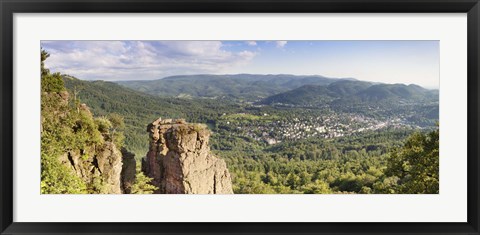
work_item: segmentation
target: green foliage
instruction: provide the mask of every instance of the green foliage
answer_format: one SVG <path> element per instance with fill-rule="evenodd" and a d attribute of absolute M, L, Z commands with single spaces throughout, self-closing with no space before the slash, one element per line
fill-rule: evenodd
<path fill-rule="evenodd" d="M 64 84 L 62 78 L 62 76 L 58 73 L 51 74 L 49 73 L 41 77 L 41 87 L 43 92 L 60 92 L 65 90 Z"/>
<path fill-rule="evenodd" d="M 389 194 L 395 194 L 400 192 L 397 192 L 399 178 L 395 176 L 390 176 L 392 177 L 384 177 L 383 180 L 378 181 L 373 184 L 373 188 L 376 193 Z"/>
<path fill-rule="evenodd" d="M 291 89 L 307 84 L 328 84 L 336 80 L 318 76 L 304 76 L 282 75 L 263 75 L 239 74 L 237 75 L 197 75 L 175 76 L 157 80 L 145 81 L 130 81 L 118 82 L 122 85 L 135 90 L 154 95 L 163 96 L 192 98 L 207 97 L 209 98 L 220 97 L 224 99 L 235 98 L 243 100 L 251 101 Z"/>
<path fill-rule="evenodd" d="M 49 70 L 45 68 L 44 61 L 51 55 L 45 51 L 46 50 L 41 49 L 41 75 L 42 77 L 47 75 L 51 72 Z"/>
<path fill-rule="evenodd" d="M 412 193 L 433 194 L 439 193 L 439 131 L 436 130 L 426 134 L 420 133 L 415 133 L 411 136 L 408 139 L 403 147 L 397 151 L 392 152 L 388 160 L 388 167 L 385 173 L 389 176 L 394 176 L 398 177 L 398 185 L 396 185 L 396 192 L 414 194 Z"/>
<path fill-rule="evenodd" d="M 88 186 L 88 188 L 87 190 L 89 194 L 108 194 L 109 192 L 107 183 L 105 182 L 101 176 L 94 176 L 92 180 Z"/>
<path fill-rule="evenodd" d="M 41 159 L 42 175 L 41 192 L 50 194 L 59 193 L 87 193 L 86 188 L 86 184 L 70 169 L 60 163 L 59 157 L 67 152 L 75 149 L 79 149 L 85 146 L 84 140 L 92 140 L 91 136 L 88 132 L 81 131 L 82 127 L 77 124 L 79 114 L 73 111 L 69 106 L 66 98 L 57 93 L 43 93 L 41 101 L 42 128 L 41 137 Z"/>
<path fill-rule="evenodd" d="M 207 128 L 208 127 L 204 124 L 196 124 L 192 125 L 193 130 L 197 132 L 199 132 L 203 130 L 206 130 Z"/>
<path fill-rule="evenodd" d="M 81 157 L 81 159 L 85 161 L 89 159 L 90 156 L 86 153 L 84 153 Z"/>
<path fill-rule="evenodd" d="M 103 117 L 97 117 L 96 119 L 95 117 L 95 122 L 98 128 L 98 131 L 100 131 L 100 133 L 106 137 L 109 133 L 111 128 L 112 128 L 112 123 L 107 118 Z"/>
<path fill-rule="evenodd" d="M 72 142 L 70 146 L 74 149 L 84 149 L 90 146 L 100 144 L 104 141 L 101 134 L 98 130 L 98 127 L 95 122 L 90 112 L 85 110 L 81 110 L 77 113 L 71 112 L 72 116 L 70 117 L 74 119 L 74 124 L 71 130 L 73 135 Z"/>
<path fill-rule="evenodd" d="M 262 103 L 267 104 L 272 104 L 277 103 L 297 105 L 319 105 L 328 102 L 332 101 L 336 95 L 336 94 L 328 90 L 326 86 L 305 85 L 305 86 L 282 93 L 271 96 L 261 101 Z"/>
<path fill-rule="evenodd" d="M 276 137 L 279 131 L 277 123 L 304 117 L 320 117 L 324 119 L 337 115 L 336 121 L 356 125 L 355 121 L 348 120 L 344 114 L 351 113 L 363 115 L 384 121 L 399 115 L 417 125 L 431 127 L 434 119 L 438 117 L 438 104 L 435 100 L 434 93 L 414 86 L 378 86 L 366 93 L 359 93 L 372 85 L 355 82 L 345 82 L 323 81 L 316 85 L 325 86 L 329 84 L 328 88 L 304 87 L 306 98 L 296 97 L 295 91 L 285 94 L 284 98 L 302 102 L 303 107 L 258 105 L 245 102 L 253 97 L 264 97 L 291 89 L 281 85 L 287 81 L 294 83 L 298 80 L 288 79 L 282 80 L 281 76 L 268 81 L 268 87 L 257 79 L 248 80 L 260 84 L 253 88 L 251 84 L 241 82 L 242 78 L 229 83 L 225 77 L 200 78 L 210 82 L 191 82 L 190 78 L 179 77 L 173 84 L 171 80 L 153 81 L 147 85 L 138 83 L 134 89 L 150 92 L 185 97 L 181 98 L 148 95 L 108 82 L 99 81 L 89 82 L 79 80 L 69 76 L 64 76 L 65 85 L 69 91 L 77 90 L 81 100 L 89 105 L 95 113 L 105 117 L 94 120 L 97 130 L 107 140 L 113 140 L 117 146 L 121 146 L 119 133 L 123 132 L 125 137 L 124 146 L 141 158 L 147 152 L 149 140 L 144 127 L 158 117 L 169 118 L 184 118 L 191 123 L 205 123 L 212 132 L 210 145 L 215 154 L 225 160 L 232 176 L 234 193 L 403 193 L 406 187 L 415 192 L 421 192 L 420 187 L 407 180 L 412 178 L 412 171 L 407 175 L 386 174 L 390 153 L 394 149 L 399 149 L 412 132 L 410 127 L 400 127 L 355 133 L 349 136 L 330 139 L 311 137 L 303 139 L 286 140 L 271 146 L 257 136 L 266 135 Z M 142 176 L 138 176 L 137 192 L 154 191 L 147 185 L 152 180 Z M 427 175 L 414 173 L 434 187 L 436 178 L 438 186 L 438 174 Z M 407 100 L 423 100 L 418 104 L 393 102 L 387 97 L 401 98 Z M 345 98 L 331 103 L 329 108 L 318 106 L 337 97 L 336 93 Z M 231 88 L 235 98 L 223 95 L 227 88 Z M 353 93 L 358 94 L 360 101 L 347 95 Z M 122 118 L 111 118 L 114 113 L 124 117 L 122 126 Z M 214 86 L 205 87 L 205 84 L 213 81 Z M 242 94 L 245 86 L 252 89 Z M 316 104 L 311 104 L 310 100 L 321 100 Z M 372 106 L 368 100 L 376 101 Z M 317 99 L 318 94 L 326 97 Z M 248 133 L 245 129 L 250 129 L 253 133 Z M 424 98 L 433 101 L 423 102 Z M 304 85 L 301 81 L 296 87 Z M 389 102 L 376 102 L 380 100 L 386 100 Z M 274 88 L 265 91 L 270 86 Z M 256 88 L 262 88 L 260 93 Z"/>
<path fill-rule="evenodd" d="M 41 159 L 41 165 L 42 169 L 41 174 L 41 194 L 83 194 L 87 193 L 87 187 L 85 183 L 69 169 L 64 165 L 59 162 L 58 157 L 45 154 L 42 150 Z"/>
<path fill-rule="evenodd" d="M 255 140 L 237 139 L 222 139 L 214 138 L 212 145 L 216 154 L 225 158 L 231 174 L 235 193 L 239 194 L 262 193 L 356 193 L 364 194 L 377 193 L 405 193 L 397 187 L 400 181 L 398 176 L 385 175 L 386 169 L 391 150 L 402 147 L 402 141 L 414 138 L 416 134 L 409 137 L 411 132 L 399 130 L 373 132 L 353 137 L 345 137 L 328 140 L 320 139 L 311 139 L 282 143 L 268 147 L 260 145 Z M 417 167 L 423 173 L 418 175 L 418 182 L 433 182 L 431 187 L 438 186 L 438 174 L 434 174 L 437 180 L 436 182 L 431 180 L 425 170 L 430 168 Z M 424 192 L 410 185 L 405 185 L 414 193 Z M 407 140 L 406 145 L 414 146 L 418 144 Z M 439 136 L 429 134 L 429 139 L 433 140 Z M 431 162 L 433 167 L 439 163 Z M 232 141 L 236 145 L 229 145 Z"/>
<path fill-rule="evenodd" d="M 124 117 L 120 115 L 115 113 L 110 113 L 108 119 L 109 120 L 111 124 L 113 129 L 116 130 L 123 130 L 125 128 Z"/>
<path fill-rule="evenodd" d="M 403 192 L 398 186 L 405 181 L 394 175 L 386 175 L 387 159 L 391 150 L 403 146 L 403 141 L 412 133 L 412 129 L 386 129 L 360 133 L 349 136 L 331 139 L 313 138 L 286 141 L 273 145 L 269 145 L 262 141 L 245 135 L 243 128 L 253 125 L 273 123 L 282 120 L 291 120 L 299 116 L 326 116 L 330 114 L 323 110 L 290 108 L 250 107 L 224 100 L 200 99 L 193 100 L 150 96 L 129 90 L 109 82 L 86 82 L 65 76 L 65 85 L 71 89 L 76 88 L 80 90 L 80 98 L 88 102 L 94 112 L 108 117 L 113 113 L 121 114 L 124 118 L 125 127 L 114 130 L 124 130 L 126 148 L 132 149 L 141 157 L 147 152 L 148 136 L 145 131 L 146 125 L 160 116 L 171 118 L 186 118 L 187 122 L 206 123 L 212 132 L 210 146 L 217 156 L 225 159 L 232 176 L 234 193 L 399 193 Z M 110 135 L 114 129 L 111 120 L 103 120 L 95 120 L 100 133 Z M 266 130 L 259 130 L 259 136 Z M 113 140 L 119 139 L 114 135 Z"/>
<path fill-rule="evenodd" d="M 124 145 L 125 136 L 124 136 L 123 132 L 125 129 L 124 117 L 120 115 L 115 113 L 110 113 L 108 119 L 111 123 L 110 134 L 110 140 L 119 148 L 123 147 Z"/>
<path fill-rule="evenodd" d="M 306 194 L 329 194 L 333 193 L 333 192 L 328 183 L 321 180 L 317 180 L 315 181 L 307 184 L 303 186 L 302 187 L 301 191 L 302 191 Z M 360 193 L 364 193 L 366 192 L 362 192 Z"/>
<path fill-rule="evenodd" d="M 148 150 L 148 145 L 149 141 L 145 129 L 147 125 L 159 117 L 170 118 L 185 118 L 188 122 L 201 123 L 210 123 L 218 118 L 223 112 L 237 111 L 239 106 L 228 101 L 219 102 L 215 100 L 207 99 L 194 100 L 184 99 L 157 97 L 134 91 L 111 82 L 97 81 L 90 82 L 77 79 L 70 76 L 64 75 L 65 86 L 72 94 L 75 89 L 78 93 L 78 97 L 89 106 L 96 115 L 109 117 L 110 114 L 118 114 L 124 117 L 125 129 L 124 127 L 125 147 L 135 154 L 136 156 L 143 157 Z"/>
<path fill-rule="evenodd" d="M 131 194 L 151 194 L 156 190 L 158 190 L 158 187 L 151 185 L 150 183 L 152 180 L 152 178 L 150 178 L 144 175 L 144 173 L 140 171 L 137 171 L 135 182 L 131 187 Z"/>
<path fill-rule="evenodd" d="M 101 177 L 95 177 L 91 182 L 87 182 L 80 178 L 68 164 L 61 162 L 60 158 L 69 158 L 71 153 L 81 153 L 80 160 L 87 161 L 93 153 L 88 152 L 87 150 L 103 144 L 105 140 L 103 136 L 110 134 L 105 132 L 111 125 L 109 120 L 105 120 L 101 118 L 94 119 L 88 108 L 82 106 L 77 102 L 72 101 L 68 93 L 63 86 L 63 80 L 59 74 L 51 74 L 48 70 L 43 67 L 43 60 L 49 57 L 46 52 L 42 50 L 42 85 L 41 108 L 41 193 L 48 194 L 67 194 L 90 193 L 105 193 L 107 189 Z"/>
<path fill-rule="evenodd" d="M 60 74 L 58 73 L 51 74 L 49 70 L 44 67 L 44 61 L 50 56 L 46 51 L 42 49 L 41 52 L 41 88 L 43 92 L 60 92 L 65 90 L 64 83 L 62 78 Z"/>

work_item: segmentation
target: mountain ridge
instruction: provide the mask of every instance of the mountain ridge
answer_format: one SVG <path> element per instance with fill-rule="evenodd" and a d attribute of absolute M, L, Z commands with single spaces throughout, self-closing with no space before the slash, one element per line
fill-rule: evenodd
<path fill-rule="evenodd" d="M 218 75 L 201 74 L 197 75 L 177 75 L 155 80 L 121 81 L 114 82 L 128 88 L 152 95 L 161 96 L 188 97 L 224 98 L 241 99 L 252 101 L 296 88 L 307 84 L 322 85 L 326 85 L 339 80 L 354 80 L 351 78 L 330 78 L 319 75 L 296 75 L 274 74 L 261 75 L 257 74 L 248 74 Z"/>
<path fill-rule="evenodd" d="M 193 98 L 193 97 L 210 98 L 217 98 L 243 100 L 252 102 L 260 100 L 283 92 L 287 92 L 305 85 L 319 85 L 326 86 L 336 83 L 340 84 L 356 82 L 362 86 L 369 85 L 369 86 L 387 84 L 383 83 L 363 81 L 353 78 L 332 78 L 319 75 L 300 75 L 278 74 L 227 74 L 221 75 L 201 74 L 195 75 L 176 75 L 154 80 L 143 80 L 113 81 L 115 83 L 128 88 L 155 96 Z M 411 86 L 416 88 L 427 89 L 415 84 L 389 84 L 392 85 L 400 85 Z M 338 91 L 344 93 L 353 92 L 351 90 Z"/>

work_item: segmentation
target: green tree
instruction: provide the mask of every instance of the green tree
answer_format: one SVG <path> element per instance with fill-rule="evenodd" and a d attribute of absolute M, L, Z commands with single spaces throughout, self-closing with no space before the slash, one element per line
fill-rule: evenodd
<path fill-rule="evenodd" d="M 150 184 L 150 183 L 153 179 L 146 176 L 141 171 L 137 171 L 135 182 L 131 187 L 131 194 L 150 194 L 154 193 L 155 190 L 158 190 L 158 187 L 155 186 Z"/>
<path fill-rule="evenodd" d="M 64 83 L 60 73 L 57 73 L 51 74 L 49 70 L 44 67 L 44 61 L 50 56 L 45 50 L 41 50 L 41 87 L 42 91 L 47 92 L 60 92 L 65 90 Z"/>
<path fill-rule="evenodd" d="M 317 181 L 308 184 L 303 187 L 302 186 L 302 191 L 306 194 L 329 194 L 333 192 L 328 183 L 325 182 L 320 180 L 315 180 Z"/>
<path fill-rule="evenodd" d="M 109 132 L 112 127 L 112 125 L 110 121 L 107 118 L 103 117 L 97 117 L 99 118 L 95 118 L 95 122 L 98 127 L 98 129 L 103 136 L 105 137 L 109 135 Z"/>
<path fill-rule="evenodd" d="M 44 61 L 51 55 L 45 51 L 46 50 L 41 49 L 41 75 L 42 77 L 48 75 L 49 73 L 49 69 L 46 69 L 44 63 Z"/>
<path fill-rule="evenodd" d="M 425 134 L 419 133 L 415 133 L 408 138 L 404 146 L 400 149 L 391 153 L 388 159 L 386 174 L 388 176 L 397 176 L 399 179 L 397 189 L 396 191 L 400 193 L 413 193 L 432 194 L 439 193 L 439 129 Z"/>
<path fill-rule="evenodd" d="M 61 164 L 56 156 L 44 154 L 46 153 L 41 153 L 41 165 L 42 169 L 41 174 L 41 194 L 83 194 L 87 193 L 87 186 L 78 176 L 74 175 L 72 171 L 65 166 Z"/>
<path fill-rule="evenodd" d="M 108 120 L 110 121 L 111 125 L 110 129 L 111 141 L 119 148 L 123 147 L 123 143 L 125 138 L 123 134 L 123 132 L 125 128 L 124 117 L 118 114 L 114 113 L 112 113 L 111 115 L 110 113 Z"/>
<path fill-rule="evenodd" d="M 86 109 L 75 111 L 70 104 L 70 99 L 68 93 L 63 86 L 63 80 L 59 74 L 51 74 L 48 69 L 43 68 L 43 61 L 48 57 L 48 53 L 42 51 L 41 61 L 42 59 L 41 77 L 42 81 L 41 106 L 41 193 L 48 194 L 71 194 L 88 193 L 94 191 L 99 191 L 100 187 L 97 187 L 103 182 L 97 180 L 94 182 L 86 182 L 77 175 L 76 172 L 63 162 L 68 154 L 76 152 L 83 152 L 87 147 L 99 145 L 103 143 L 103 139 L 97 125 L 94 121 L 90 112 Z M 85 153 L 82 157 L 85 161 L 89 156 Z"/>

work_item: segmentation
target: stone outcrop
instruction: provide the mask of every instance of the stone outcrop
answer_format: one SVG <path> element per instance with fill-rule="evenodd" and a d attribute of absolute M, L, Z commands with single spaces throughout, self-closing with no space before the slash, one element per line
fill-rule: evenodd
<path fill-rule="evenodd" d="M 123 161 L 122 171 L 121 173 L 122 189 L 123 193 L 128 194 L 130 194 L 132 185 L 135 183 L 136 175 L 136 163 L 135 156 L 133 153 L 129 152 L 124 148 L 122 148 L 121 153 L 122 151 Z"/>
<path fill-rule="evenodd" d="M 47 192 L 61 193 L 62 192 L 95 193 L 118 194 L 122 193 L 121 184 L 122 160 L 122 155 L 119 149 L 97 129 L 93 115 L 88 106 L 83 104 L 72 106 L 70 94 L 65 90 L 57 92 L 42 92 L 41 132 L 42 136 L 42 148 L 44 143 L 46 148 L 42 150 L 42 162 L 47 162 L 50 164 L 45 166 L 47 171 L 50 184 L 44 186 Z M 59 185 L 55 181 L 55 177 L 59 177 Z M 58 159 L 46 159 L 56 157 Z M 80 187 L 76 191 L 74 187 Z M 75 183 L 71 185 L 66 185 L 69 183 Z M 63 190 L 61 187 L 69 188 Z M 76 182 L 84 181 L 81 184 Z M 58 191 L 53 189 L 58 187 Z M 43 138 L 46 138 L 45 143 Z"/>
<path fill-rule="evenodd" d="M 94 185 L 98 183 L 102 185 L 101 193 L 112 194 L 118 194 L 122 193 L 121 186 L 122 156 L 122 154 L 114 144 L 110 142 L 106 142 L 101 146 L 92 146 L 86 149 L 70 151 L 61 156 L 59 160 L 64 164 L 72 169 L 81 179 Z"/>
<path fill-rule="evenodd" d="M 150 147 L 146 157 L 142 162 L 142 169 L 148 177 L 153 178 L 152 184 L 160 188 L 154 193 L 177 194 L 231 194 L 233 193 L 230 175 L 224 160 L 213 156 L 210 150 L 209 143 L 210 132 L 206 126 L 199 124 L 191 124 L 187 123 L 182 119 L 168 119 L 162 120 L 161 118 L 148 125 L 147 130 L 150 135 Z"/>

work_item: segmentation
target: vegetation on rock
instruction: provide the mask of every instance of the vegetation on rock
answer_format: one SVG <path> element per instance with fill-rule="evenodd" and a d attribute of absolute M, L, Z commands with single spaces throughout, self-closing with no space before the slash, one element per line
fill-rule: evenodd
<path fill-rule="evenodd" d="M 94 118 L 88 107 L 80 102 L 76 95 L 72 98 L 64 86 L 63 78 L 58 74 L 51 74 L 49 70 L 44 67 L 44 60 L 48 58 L 48 53 L 41 50 L 41 85 L 42 90 L 41 105 L 41 194 L 50 194 L 120 193 L 120 185 L 121 155 L 119 149 L 123 144 L 123 132 L 124 126 L 123 117 L 112 113 L 109 118 L 101 117 Z M 149 189 L 144 183 L 149 180 L 142 178 L 136 181 L 144 188 Z"/>
<path fill-rule="evenodd" d="M 105 192 L 103 179 L 87 181 L 58 159 L 67 153 L 80 152 L 84 162 L 92 161 L 96 153 L 92 148 L 101 146 L 106 142 L 113 142 L 117 148 L 124 147 L 135 153 L 138 162 L 149 151 L 149 136 L 145 132 L 145 126 L 159 117 L 172 118 L 184 118 L 187 122 L 204 124 L 192 127 L 192 132 L 207 129 L 211 132 L 210 145 L 212 153 L 225 161 L 231 176 L 234 193 L 439 193 L 438 170 L 439 163 L 438 140 L 438 91 L 427 90 L 414 85 L 375 84 L 347 79 L 340 80 L 314 76 L 293 77 L 288 75 L 213 75 L 178 76 L 155 81 L 136 81 L 115 83 L 102 81 L 83 81 L 68 75 L 52 74 L 43 65 L 48 54 L 42 50 L 42 189 L 42 193 L 96 193 Z M 131 193 L 152 193 L 159 189 L 151 185 L 152 178 L 147 177 L 139 168 L 136 174 L 136 183 L 131 186 Z M 89 105 L 83 107 L 79 100 Z"/>

